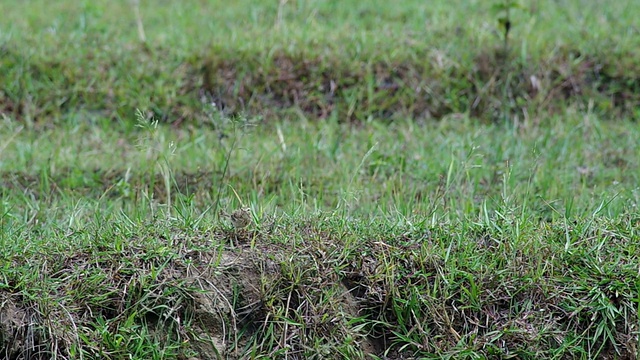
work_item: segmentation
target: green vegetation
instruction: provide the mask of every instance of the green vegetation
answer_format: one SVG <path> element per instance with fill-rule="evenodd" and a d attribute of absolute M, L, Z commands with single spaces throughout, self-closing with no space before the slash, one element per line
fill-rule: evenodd
<path fill-rule="evenodd" d="M 129 123 L 136 108 L 151 111 L 162 123 L 202 122 L 202 97 L 208 93 L 227 114 L 249 113 L 271 118 L 285 116 L 335 117 L 341 121 L 377 119 L 438 119 L 449 114 L 466 113 L 485 121 L 529 117 L 545 117 L 550 112 L 562 112 L 567 102 L 606 116 L 635 115 L 640 91 L 638 56 L 640 46 L 635 23 L 640 6 L 629 0 L 605 7 L 587 1 L 531 2 L 528 8 L 512 11 L 509 52 L 505 55 L 500 13 L 482 1 L 454 3 L 415 1 L 405 1 L 402 7 L 375 1 L 348 4 L 329 2 L 285 2 L 279 9 L 277 2 L 239 1 L 234 6 L 212 2 L 184 3 L 172 1 L 161 4 L 142 1 L 140 32 L 129 0 L 106 3 L 61 1 L 54 5 L 41 1 L 4 1 L 0 9 L 9 21 L 0 28 L 2 58 L 0 78 L 5 85 L 0 99 L 3 111 L 29 121 L 46 118 L 47 123 L 101 117 Z M 143 32 L 146 43 L 139 41 Z"/>
<path fill-rule="evenodd" d="M 0 349 L 3 358 L 116 359 L 312 358 L 358 359 L 445 358 L 637 358 L 640 344 L 640 212 L 640 129 L 637 122 L 640 89 L 635 1 L 620 1 L 603 7 L 588 1 L 523 2 L 506 16 L 486 2 L 405 1 L 401 7 L 382 1 L 338 2 L 165 1 L 117 2 L 1 1 L 0 11 L 8 21 L 0 24 Z M 235 230 L 228 216 L 241 207 L 251 208 L 251 226 Z M 504 19 L 511 23 L 506 43 Z"/>

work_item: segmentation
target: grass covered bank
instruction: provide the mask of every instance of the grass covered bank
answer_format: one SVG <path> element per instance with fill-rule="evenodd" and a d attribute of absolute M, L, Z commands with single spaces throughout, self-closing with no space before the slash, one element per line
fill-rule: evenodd
<path fill-rule="evenodd" d="M 568 103 L 607 116 L 636 116 L 639 91 L 638 40 L 634 16 L 639 6 L 632 1 L 621 1 L 603 7 L 587 1 L 533 2 L 509 12 L 512 27 L 506 47 L 498 20 L 505 15 L 484 2 L 427 2 L 407 1 L 401 7 L 375 2 L 334 4 L 330 2 L 269 3 L 237 2 L 232 6 L 217 2 L 142 2 L 138 9 L 127 0 L 110 3 L 82 2 L 3 2 L 1 10 L 9 20 L 0 29 L 2 46 L 0 110 L 26 121 L 60 122 L 105 117 L 131 123 L 132 115 L 137 108 L 152 112 L 159 121 L 174 123 L 201 123 L 205 118 L 202 102 L 213 101 L 228 114 L 243 113 L 270 119 L 282 117 L 336 118 L 342 121 L 413 118 L 432 119 L 463 113 L 488 121 L 539 118 L 551 113 L 561 113 Z"/>
<path fill-rule="evenodd" d="M 638 355 L 640 283 L 638 240 L 640 191 L 637 110 L 637 41 L 633 2 L 620 1 L 603 8 L 589 1 L 530 2 L 514 11 L 507 57 L 497 15 L 485 2 L 405 2 L 401 8 L 378 2 L 286 2 L 282 3 L 142 1 L 138 16 L 133 2 L 4 1 L 0 10 L 9 21 L 0 25 L 0 353 L 7 359 L 68 359 L 360 358 L 383 359 L 430 358 L 580 358 L 635 359 Z M 250 226 L 236 230 L 229 220 L 235 209 L 250 208 Z"/>

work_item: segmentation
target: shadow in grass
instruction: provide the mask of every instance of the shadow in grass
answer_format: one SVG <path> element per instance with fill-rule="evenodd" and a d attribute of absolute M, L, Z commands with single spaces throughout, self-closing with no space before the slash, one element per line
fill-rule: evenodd
<path fill-rule="evenodd" d="M 270 119 L 293 113 L 313 119 L 335 116 L 342 121 L 361 121 L 371 118 L 388 119 L 409 118 L 418 119 L 439 119 L 447 115 L 467 113 L 485 121 L 501 120 L 515 116 L 536 116 L 564 110 L 567 103 L 593 106 L 596 111 L 616 117 L 635 114 L 640 86 L 639 69 L 624 59 L 633 58 L 633 54 L 605 55 L 583 54 L 571 49 L 561 49 L 535 63 L 504 54 L 502 49 L 486 49 L 455 63 L 445 54 L 421 49 L 409 50 L 404 58 L 390 60 L 383 57 L 363 54 L 353 57 L 333 52 L 321 55 L 310 51 L 289 52 L 229 49 L 222 47 L 171 62 L 168 50 L 159 48 L 151 51 L 140 45 L 125 56 L 93 53 L 88 50 L 83 59 L 49 59 L 27 58 L 11 46 L 4 46 L 0 71 L 4 86 L 0 90 L 0 111 L 21 120 L 47 121 L 80 112 L 121 120 L 126 119 L 139 107 L 153 113 L 154 118 L 177 125 L 187 122 L 205 123 L 207 118 L 202 105 L 203 100 L 211 101 L 227 114 L 257 115 Z M 114 71 L 127 74 L 127 81 L 112 75 Z"/>

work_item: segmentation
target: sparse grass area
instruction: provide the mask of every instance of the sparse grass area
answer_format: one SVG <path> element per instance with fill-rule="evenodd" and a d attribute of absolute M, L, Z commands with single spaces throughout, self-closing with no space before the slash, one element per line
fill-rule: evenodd
<path fill-rule="evenodd" d="M 640 157 L 638 115 L 638 41 L 633 0 L 617 2 L 603 9 L 592 2 L 576 1 L 528 2 L 526 9 L 515 12 L 510 54 L 505 57 L 494 17 L 484 2 L 405 1 L 402 7 L 377 1 L 353 2 L 237 3 L 158 1 L 141 3 L 146 44 L 141 43 L 131 2 L 0 2 L 0 12 L 12 21 L 0 24 L 0 315 L 0 357 L 11 359 L 193 359 L 238 358 L 399 359 L 414 358 L 637 359 L 640 321 Z M 244 205 L 250 207 L 254 221 L 247 229 L 234 229 L 227 216 Z"/>

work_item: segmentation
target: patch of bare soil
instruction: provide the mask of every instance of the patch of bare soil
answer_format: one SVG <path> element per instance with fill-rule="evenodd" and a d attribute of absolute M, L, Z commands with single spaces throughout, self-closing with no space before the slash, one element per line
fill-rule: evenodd
<path fill-rule="evenodd" d="M 25 345 L 28 340 L 28 334 L 33 331 L 29 329 L 30 318 L 27 309 L 21 308 L 16 305 L 10 294 L 2 293 L 0 297 L 0 304 L 2 304 L 0 311 L 0 339 L 2 340 L 1 347 L 6 358 L 10 354 L 18 354 Z"/>

